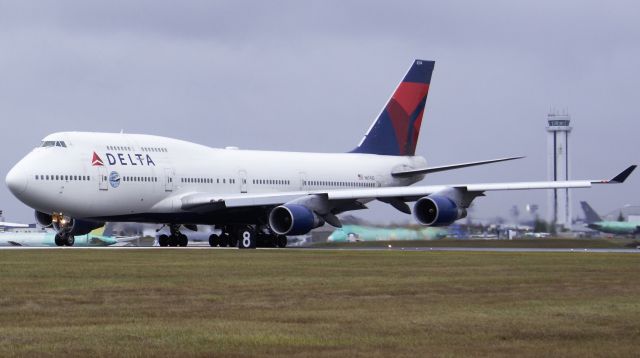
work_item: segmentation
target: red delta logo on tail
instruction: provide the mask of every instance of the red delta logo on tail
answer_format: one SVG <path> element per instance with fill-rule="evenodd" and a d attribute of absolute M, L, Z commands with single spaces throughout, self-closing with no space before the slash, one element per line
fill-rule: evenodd
<path fill-rule="evenodd" d="M 386 107 L 385 110 L 388 114 L 395 132 L 395 137 L 398 143 L 398 149 L 401 155 L 414 155 L 424 110 L 429 87 L 429 83 L 402 82 L 398 87 Z"/>
<path fill-rule="evenodd" d="M 102 160 L 94 150 L 92 160 L 92 166 L 104 166 L 104 164 Z"/>

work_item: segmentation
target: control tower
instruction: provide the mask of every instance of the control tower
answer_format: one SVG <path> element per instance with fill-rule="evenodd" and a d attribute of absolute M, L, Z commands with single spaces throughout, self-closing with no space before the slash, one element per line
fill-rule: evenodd
<path fill-rule="evenodd" d="M 557 181 L 565 181 L 570 179 L 569 135 L 572 129 L 570 125 L 570 115 L 566 112 L 562 114 L 550 113 L 547 117 L 547 125 L 546 129 L 548 134 L 547 141 L 548 180 Z M 568 189 L 554 189 L 549 191 L 548 198 L 547 218 L 549 223 L 567 229 L 571 229 L 571 220 L 572 216 L 570 190 Z"/>

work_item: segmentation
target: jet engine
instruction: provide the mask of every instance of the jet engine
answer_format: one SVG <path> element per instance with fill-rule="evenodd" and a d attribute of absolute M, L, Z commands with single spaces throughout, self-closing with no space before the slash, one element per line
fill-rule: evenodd
<path fill-rule="evenodd" d="M 68 217 L 59 214 L 55 214 L 51 216 L 52 220 L 52 225 L 54 229 L 59 233 L 65 233 L 71 236 L 84 235 L 88 234 L 93 230 L 104 226 L 105 222 L 98 222 L 85 220 L 81 220 Z"/>
<path fill-rule="evenodd" d="M 321 218 L 310 209 L 305 206 L 296 204 L 286 204 L 273 208 L 269 215 L 269 225 L 274 232 L 280 235 L 302 235 L 307 233 L 313 229 L 323 225 L 325 221 Z"/>
<path fill-rule="evenodd" d="M 42 226 L 46 228 L 48 228 L 52 226 L 52 215 L 37 211 L 35 211 L 34 215 L 37 222 Z"/>
<path fill-rule="evenodd" d="M 451 224 L 457 220 L 466 217 L 467 213 L 465 208 L 459 208 L 457 204 L 451 199 L 445 196 L 433 194 L 422 198 L 417 201 L 414 206 L 413 212 L 416 219 L 420 224 L 428 226 L 446 226 Z"/>

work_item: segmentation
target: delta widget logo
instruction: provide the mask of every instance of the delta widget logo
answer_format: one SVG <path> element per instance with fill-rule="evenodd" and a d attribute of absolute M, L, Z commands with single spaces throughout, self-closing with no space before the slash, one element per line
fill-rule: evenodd
<path fill-rule="evenodd" d="M 96 152 L 94 150 L 92 160 L 92 166 L 104 166 L 104 164 L 102 160 Z"/>
<path fill-rule="evenodd" d="M 109 176 L 109 181 L 110 185 L 114 188 L 116 188 L 120 185 L 121 179 L 120 175 L 116 171 L 112 171 Z"/>

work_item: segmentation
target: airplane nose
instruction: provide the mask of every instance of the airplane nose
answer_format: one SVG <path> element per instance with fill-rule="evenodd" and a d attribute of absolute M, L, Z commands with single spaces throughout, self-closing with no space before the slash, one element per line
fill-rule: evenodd
<path fill-rule="evenodd" d="M 9 171 L 6 177 L 6 184 L 11 192 L 16 196 L 22 193 L 26 190 L 27 182 L 27 177 L 20 168 L 20 164 L 18 163 Z"/>

